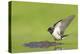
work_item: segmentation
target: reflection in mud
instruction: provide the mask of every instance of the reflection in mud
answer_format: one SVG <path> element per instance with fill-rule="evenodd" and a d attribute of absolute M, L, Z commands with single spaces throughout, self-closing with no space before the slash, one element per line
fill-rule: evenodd
<path fill-rule="evenodd" d="M 51 46 L 54 46 L 55 47 L 54 50 L 61 49 L 60 47 L 56 47 L 56 46 L 63 45 L 63 43 L 52 42 L 46 41 L 41 41 L 39 42 L 33 42 L 25 43 L 24 45 L 25 47 L 36 48 L 47 48 Z"/>

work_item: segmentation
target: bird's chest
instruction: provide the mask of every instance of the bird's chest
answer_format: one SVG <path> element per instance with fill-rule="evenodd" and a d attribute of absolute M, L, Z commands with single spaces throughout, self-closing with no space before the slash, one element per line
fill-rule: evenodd
<path fill-rule="evenodd" d="M 60 22 L 55 26 L 54 33 L 61 34 L 61 32 L 65 31 L 64 30 L 63 26 L 64 27 L 63 23 Z"/>
<path fill-rule="evenodd" d="M 55 31 L 51 34 L 57 39 L 61 39 L 61 28 L 60 27 L 56 27 L 54 30 Z"/>

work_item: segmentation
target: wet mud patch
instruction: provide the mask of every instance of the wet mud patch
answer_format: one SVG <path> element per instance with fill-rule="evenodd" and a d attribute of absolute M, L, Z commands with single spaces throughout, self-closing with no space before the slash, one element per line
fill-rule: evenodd
<path fill-rule="evenodd" d="M 55 42 L 43 41 L 39 41 L 41 42 L 34 42 L 24 43 L 25 48 L 26 47 L 35 48 L 47 48 L 51 46 L 56 46 L 63 45 L 63 43 Z"/>

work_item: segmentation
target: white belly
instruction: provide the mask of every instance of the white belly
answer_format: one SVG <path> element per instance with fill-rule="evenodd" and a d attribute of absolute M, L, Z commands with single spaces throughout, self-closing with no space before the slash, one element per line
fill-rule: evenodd
<path fill-rule="evenodd" d="M 54 32 L 51 34 L 57 39 L 61 39 L 61 37 L 59 33 L 60 33 L 60 31 L 58 27 L 55 31 L 54 29 Z"/>
<path fill-rule="evenodd" d="M 57 39 L 61 39 L 61 33 L 60 35 L 61 30 L 60 27 L 61 23 L 59 23 L 55 28 L 53 33 L 51 34 Z"/>

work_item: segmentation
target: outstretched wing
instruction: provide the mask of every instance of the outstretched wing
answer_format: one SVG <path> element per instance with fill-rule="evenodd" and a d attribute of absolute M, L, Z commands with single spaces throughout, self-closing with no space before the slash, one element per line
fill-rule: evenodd
<path fill-rule="evenodd" d="M 69 16 L 62 20 L 60 20 L 53 25 L 54 28 L 55 26 L 55 31 L 58 32 L 60 32 L 58 33 L 63 35 L 65 30 L 74 18 L 76 16 L 72 15 L 70 16 Z"/>
<path fill-rule="evenodd" d="M 73 15 L 66 17 L 65 19 L 61 21 L 61 29 L 64 30 L 65 30 L 72 21 L 73 20 L 75 16 Z"/>
<path fill-rule="evenodd" d="M 53 25 L 54 28 L 58 23 L 62 21 L 62 19 L 60 20 Z"/>

